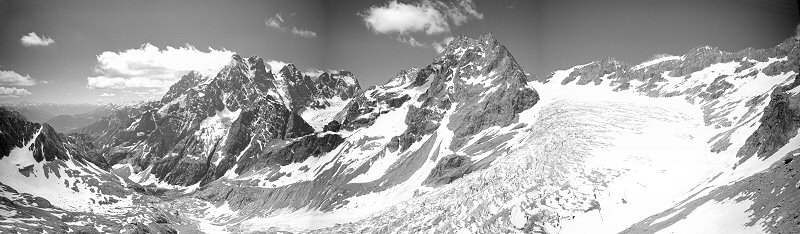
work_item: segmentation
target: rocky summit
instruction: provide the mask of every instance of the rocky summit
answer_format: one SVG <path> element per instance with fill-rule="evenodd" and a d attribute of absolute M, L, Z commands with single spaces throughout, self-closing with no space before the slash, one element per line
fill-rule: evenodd
<path fill-rule="evenodd" d="M 696 226 L 712 217 L 728 225 L 709 232 L 740 233 L 799 233 L 800 154 L 800 43 L 795 36 L 772 48 L 726 52 L 710 46 L 697 47 L 682 55 L 657 55 L 635 66 L 610 57 L 554 72 L 544 77 L 529 77 L 506 46 L 489 33 L 476 38 L 460 36 L 450 41 L 427 66 L 399 71 L 384 84 L 362 89 L 353 72 L 332 70 L 311 76 L 300 71 L 295 65 L 236 55 L 214 74 L 197 71 L 186 72 L 159 100 L 106 108 L 102 116 L 86 126 L 61 134 L 49 125 L 31 122 L 15 111 L 0 108 L 0 232 L 198 233 L 243 232 L 358 233 L 612 233 L 697 232 Z"/>

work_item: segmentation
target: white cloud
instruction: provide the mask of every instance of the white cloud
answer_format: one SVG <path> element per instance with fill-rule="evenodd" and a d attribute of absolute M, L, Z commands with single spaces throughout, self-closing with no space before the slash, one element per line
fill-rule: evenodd
<path fill-rule="evenodd" d="M 55 40 L 49 37 L 43 36 L 38 36 L 35 32 L 31 32 L 30 34 L 24 35 L 23 36 L 20 40 L 23 46 L 27 47 L 40 46 L 47 46 L 54 43 L 56 41 Z"/>
<path fill-rule="evenodd" d="M 359 14 L 368 28 L 379 34 L 396 34 L 423 33 L 430 35 L 440 34 L 450 32 L 452 25 L 459 26 L 467 22 L 470 18 L 483 19 L 483 13 L 478 13 L 472 0 L 462 0 L 454 2 L 448 2 L 424 0 L 416 3 L 400 3 L 395 0 L 390 2 L 384 6 L 372 6 L 365 11 Z"/>
<path fill-rule="evenodd" d="M 396 33 L 405 34 L 415 32 L 424 32 L 429 35 L 443 33 L 450 30 L 449 25 L 445 17 L 441 12 L 434 8 L 430 2 L 426 1 L 419 4 L 411 4 L 399 3 L 396 1 L 391 1 L 388 5 L 379 7 L 375 6 L 370 7 L 361 15 L 363 20 L 367 27 L 377 33 L 386 34 Z"/>
<path fill-rule="evenodd" d="M 31 86 L 37 83 L 28 75 L 21 75 L 13 71 L 0 70 L 0 85 L 23 86 Z"/>
<path fill-rule="evenodd" d="M 103 93 L 98 96 L 100 97 L 110 97 L 117 96 L 113 93 Z"/>
<path fill-rule="evenodd" d="M 295 35 L 296 35 L 307 38 L 313 38 L 317 37 L 317 34 L 315 32 L 306 30 L 299 29 L 295 27 L 292 27 L 291 33 Z"/>
<path fill-rule="evenodd" d="M 277 60 L 270 60 L 266 62 L 269 67 L 269 68 L 273 73 L 277 73 L 283 68 L 289 64 L 289 63 Z"/>
<path fill-rule="evenodd" d="M 114 89 L 149 88 L 166 89 L 190 71 L 197 71 L 208 76 L 214 76 L 223 67 L 230 62 L 233 52 L 226 50 L 217 50 L 210 48 L 207 52 L 198 50 L 189 44 L 184 47 L 167 47 L 163 50 L 148 43 L 137 49 L 131 49 L 119 52 L 106 51 L 97 56 L 97 63 L 95 69 L 96 76 L 87 77 L 87 87 L 94 89 Z"/>
<path fill-rule="evenodd" d="M 276 14 L 276 15 L 265 20 L 265 24 L 269 27 L 275 28 L 278 29 L 283 29 L 281 25 L 283 23 L 283 19 L 280 13 Z"/>
<path fill-rule="evenodd" d="M 388 35 L 403 43 L 416 47 L 429 47 L 440 51 L 447 42 L 452 28 L 463 25 L 471 19 L 479 20 L 484 18 L 483 14 L 477 11 L 475 5 L 472 0 L 436 1 L 426 0 L 410 3 L 401 3 L 394 0 L 382 6 L 373 6 L 358 14 L 367 28 L 378 34 Z M 420 42 L 415 36 L 439 37 L 442 42 L 437 41 L 426 43 Z"/>
<path fill-rule="evenodd" d="M 277 13 L 276 15 L 265 20 L 265 25 L 269 27 L 277 29 L 285 32 L 289 32 L 295 35 L 300 36 L 306 38 L 313 38 L 317 37 L 317 33 L 309 30 L 302 29 L 292 26 L 286 26 L 286 22 L 283 13 Z M 294 16 L 294 12 L 288 15 L 290 16 Z"/>
<path fill-rule="evenodd" d="M 0 98 L 17 97 L 18 97 L 31 94 L 30 92 L 24 89 L 17 88 L 11 87 L 4 87 L 0 86 Z"/>

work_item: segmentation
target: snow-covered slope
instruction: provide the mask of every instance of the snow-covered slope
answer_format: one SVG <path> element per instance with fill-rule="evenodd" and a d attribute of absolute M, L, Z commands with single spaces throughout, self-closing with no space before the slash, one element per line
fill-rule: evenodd
<path fill-rule="evenodd" d="M 518 123 L 504 128 L 482 130 L 478 141 L 499 141 L 513 146 L 509 148 L 491 147 L 494 153 L 503 152 L 490 166 L 439 187 L 400 187 L 396 190 L 355 198 L 339 212 L 319 213 L 297 212 L 264 220 L 282 227 L 324 233 L 356 232 L 417 233 L 499 233 L 503 232 L 588 233 L 797 233 L 800 181 L 796 157 L 800 156 L 800 141 L 797 132 L 800 127 L 800 95 L 795 91 L 800 84 L 798 58 L 800 47 L 796 38 L 791 38 L 775 48 L 727 53 L 708 47 L 700 47 L 683 56 L 662 56 L 635 66 L 630 66 L 610 58 L 570 68 L 529 84 L 538 91 L 542 99 L 533 107 L 520 114 Z M 360 212 L 365 207 L 378 208 L 369 212 Z M 414 194 L 402 196 L 409 189 L 415 189 Z M 402 201 L 389 207 L 386 201 Z M 465 153 L 473 158 L 481 154 Z"/>
<path fill-rule="evenodd" d="M 131 181 L 100 168 L 88 159 L 87 151 L 91 150 L 92 146 L 77 136 L 66 136 L 55 132 L 49 125 L 27 122 L 21 115 L 0 107 L 0 150 L 0 206 L 0 231 L 29 233 L 46 232 L 56 233 L 67 232 L 119 232 L 126 229 L 151 231 L 172 230 L 156 224 L 157 211 L 146 208 L 143 201 L 150 199 L 150 196 L 136 192 L 140 187 Z M 134 228 L 140 225 L 144 228 Z"/>
<path fill-rule="evenodd" d="M 350 72 L 322 73 L 316 80 L 302 74 L 294 65 L 237 56 L 214 77 L 192 72 L 175 84 L 160 101 L 125 106 L 52 146 L 73 147 L 59 157 L 37 157 L 37 144 L 39 125 L 8 124 L 26 129 L 1 141 L 14 147 L 0 147 L 3 193 L 15 198 L 3 200 L 0 215 L 18 220 L 1 228 L 14 228 L 35 216 L 18 216 L 28 209 L 8 204 L 31 204 L 37 195 L 59 206 L 58 211 L 45 209 L 65 222 L 59 212 L 93 214 L 92 201 L 112 199 L 112 195 L 94 192 L 92 178 L 124 188 L 131 201 L 129 216 L 140 217 L 139 224 L 121 228 L 198 232 L 429 233 L 797 233 L 798 227 L 800 151 L 800 77 L 800 44 L 794 37 L 773 48 L 729 53 L 710 47 L 698 47 L 681 56 L 658 55 L 634 67 L 610 57 L 559 71 L 531 82 L 509 51 L 489 33 L 476 39 L 461 36 L 455 39 L 424 68 L 403 70 L 385 84 L 362 90 Z M 68 191 L 50 177 L 25 177 L 25 173 L 46 173 L 51 164 L 70 176 L 65 187 L 75 192 L 69 201 L 56 197 Z M 81 218 L 82 222 L 69 225 L 104 223 L 97 218 Z M 100 231 L 122 231 L 118 224 Z M 22 182 L 53 185 L 45 189 Z M 113 173 L 91 165 L 103 165 Z"/>
<path fill-rule="evenodd" d="M 610 90 L 665 99 L 677 99 L 689 104 L 699 118 L 695 118 L 696 127 L 668 127 L 657 131 L 677 133 L 684 131 L 692 140 L 686 143 L 663 141 L 649 136 L 647 142 L 657 142 L 667 148 L 654 146 L 646 147 L 647 152 L 659 154 L 677 149 L 693 151 L 665 154 L 669 161 L 656 163 L 652 171 L 645 166 L 603 162 L 611 169 L 624 171 L 619 178 L 609 181 L 609 193 L 596 195 L 602 210 L 576 215 L 575 219 L 562 224 L 566 233 L 593 231 L 644 233 L 654 232 L 677 233 L 788 233 L 797 232 L 797 209 L 800 205 L 796 199 L 788 198 L 797 195 L 798 179 L 792 171 L 798 168 L 793 159 L 800 154 L 800 140 L 797 136 L 800 97 L 791 91 L 799 85 L 798 55 L 800 51 L 797 38 L 790 38 L 775 48 L 758 50 L 749 49 L 734 53 L 720 51 L 710 47 L 700 47 L 683 56 L 670 56 L 646 62 L 630 68 L 623 64 L 602 60 L 551 75 L 542 80 L 560 82 L 566 86 L 585 85 L 595 90 Z M 664 178 L 681 178 L 671 183 L 648 175 L 662 167 L 678 163 L 675 168 L 678 173 Z M 632 196 L 646 197 L 644 205 L 633 206 L 637 209 L 655 205 L 645 211 L 631 211 L 627 208 Z M 643 152 L 634 163 L 651 163 L 656 157 L 643 157 Z M 697 161 L 680 162 L 683 155 Z M 676 184 L 690 187 L 672 188 Z M 669 173 L 669 169 L 661 169 L 661 173 Z M 664 106 L 653 102 L 651 106 Z M 636 145 L 645 146 L 646 141 Z"/>
<path fill-rule="evenodd" d="M 252 144 L 238 157 L 236 165 L 221 178 L 197 190 L 194 196 L 206 203 L 199 209 L 189 209 L 183 212 L 199 214 L 196 218 L 209 221 L 230 231 L 302 230 L 326 227 L 337 223 L 356 221 L 381 209 L 412 198 L 421 193 L 451 182 L 465 175 L 485 168 L 514 145 L 504 141 L 518 136 L 517 131 L 505 132 L 515 128 L 519 113 L 534 105 L 538 99 L 537 93 L 526 84 L 527 76 L 508 51 L 489 34 L 477 39 L 458 37 L 429 66 L 403 71 L 384 85 L 361 91 L 337 113 L 306 108 L 305 117 L 325 116 L 323 121 L 312 121 L 324 131 L 298 138 Z M 196 200 L 180 200 L 193 205 Z"/>

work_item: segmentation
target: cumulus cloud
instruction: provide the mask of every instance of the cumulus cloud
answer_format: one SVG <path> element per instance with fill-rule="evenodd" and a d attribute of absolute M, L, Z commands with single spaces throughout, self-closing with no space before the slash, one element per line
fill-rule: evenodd
<path fill-rule="evenodd" d="M 472 19 L 480 20 L 484 17 L 482 13 L 478 12 L 473 1 L 469 0 L 440 1 L 424 0 L 417 2 L 407 3 L 403 3 L 393 0 L 384 5 L 377 6 L 373 6 L 358 14 L 367 28 L 378 34 L 393 36 L 396 40 L 409 45 L 417 47 L 431 47 L 438 50 L 442 47 L 441 42 L 421 43 L 414 35 L 435 36 L 448 38 L 452 28 L 460 26 Z"/>
<path fill-rule="evenodd" d="M 45 46 L 51 45 L 51 44 L 55 43 L 55 40 L 49 37 L 43 36 L 41 36 L 41 37 L 34 32 L 32 32 L 24 36 L 20 39 L 21 44 L 26 47 Z"/>
<path fill-rule="evenodd" d="M 289 32 L 295 35 L 306 38 L 314 38 L 318 36 L 315 32 L 308 30 L 298 28 L 294 26 L 286 26 L 287 22 L 284 15 L 281 13 L 277 13 L 276 15 L 265 20 L 265 25 L 269 27 L 277 29 L 285 32 Z M 294 16 L 294 13 L 288 15 L 289 17 Z"/>
<path fill-rule="evenodd" d="M 233 52 L 226 50 L 216 50 L 210 47 L 207 51 L 201 51 L 190 45 L 176 48 L 168 46 L 163 50 L 149 43 L 143 45 L 139 48 L 116 52 L 106 51 L 97 56 L 97 62 L 95 68 L 96 76 L 87 77 L 87 87 L 91 89 L 125 89 L 134 88 L 165 89 L 176 82 L 183 75 L 191 71 L 197 71 L 205 75 L 213 76 L 224 66 L 229 63 Z"/>
<path fill-rule="evenodd" d="M 415 32 L 424 32 L 429 35 L 446 32 L 450 30 L 449 25 L 444 15 L 440 11 L 435 8 L 433 3 L 429 1 L 425 1 L 417 4 L 409 3 L 411 4 L 400 3 L 396 1 L 391 1 L 385 6 L 373 6 L 369 8 L 361 14 L 362 19 L 369 29 L 377 33 L 386 34 L 394 33 L 405 34 Z"/>
<path fill-rule="evenodd" d="M 37 83 L 28 75 L 21 75 L 13 71 L 0 70 L 0 85 L 21 86 L 31 86 Z"/>
<path fill-rule="evenodd" d="M 24 89 L 17 88 L 11 87 L 4 87 L 0 86 L 0 98 L 17 97 L 18 97 L 31 94 L 30 92 Z"/>
<path fill-rule="evenodd" d="M 102 97 L 110 97 L 117 96 L 113 93 L 103 93 L 98 96 Z"/>

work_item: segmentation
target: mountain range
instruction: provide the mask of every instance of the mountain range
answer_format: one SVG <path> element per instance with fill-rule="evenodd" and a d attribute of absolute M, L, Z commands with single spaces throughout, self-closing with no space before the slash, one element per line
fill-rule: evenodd
<path fill-rule="evenodd" d="M 65 129 L 54 129 L 53 122 L 37 123 L 10 109 L 0 109 L 0 229 L 12 232 L 122 232 L 127 233 L 176 232 L 445 233 L 655 233 L 800 233 L 800 177 L 798 171 L 800 112 L 800 39 L 793 37 L 772 48 L 726 52 L 710 46 L 697 47 L 683 55 L 657 55 L 640 64 L 630 65 L 610 57 L 538 77 L 529 77 L 507 48 L 488 33 L 477 38 L 455 37 L 427 66 L 403 70 L 382 85 L 363 88 L 350 71 L 330 71 L 311 78 L 292 64 L 265 63 L 263 58 L 234 56 L 214 77 L 191 71 L 174 84 L 160 100 L 105 108 L 90 114 L 91 120 Z"/>

